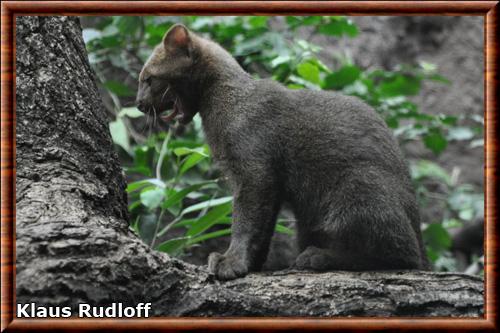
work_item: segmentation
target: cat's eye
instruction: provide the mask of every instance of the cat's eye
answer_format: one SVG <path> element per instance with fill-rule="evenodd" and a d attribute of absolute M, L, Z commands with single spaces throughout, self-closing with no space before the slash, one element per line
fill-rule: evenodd
<path fill-rule="evenodd" d="M 141 82 L 147 84 L 147 85 L 151 85 L 152 81 L 152 76 L 149 76 L 142 78 Z"/>

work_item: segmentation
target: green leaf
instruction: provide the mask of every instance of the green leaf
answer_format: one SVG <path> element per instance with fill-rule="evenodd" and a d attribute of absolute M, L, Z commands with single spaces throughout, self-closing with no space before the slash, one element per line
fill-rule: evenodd
<path fill-rule="evenodd" d="M 324 84 L 322 89 L 340 89 L 355 82 L 359 78 L 361 73 L 361 69 L 354 65 L 346 65 L 339 70 L 332 73 L 326 76 Z"/>
<path fill-rule="evenodd" d="M 473 208 L 464 208 L 466 209 L 461 209 L 459 212 L 459 218 L 463 220 L 469 221 L 470 220 L 474 217 L 474 212 Z"/>
<path fill-rule="evenodd" d="M 468 140 L 472 139 L 474 137 L 474 133 L 470 128 L 466 127 L 455 127 L 449 129 L 447 137 L 448 140 L 458 140 L 456 141 Z"/>
<path fill-rule="evenodd" d="M 385 121 L 388 127 L 391 128 L 398 128 L 399 124 L 399 122 L 397 118 L 395 117 L 388 117 L 390 118 L 386 118 Z"/>
<path fill-rule="evenodd" d="M 358 35 L 359 31 L 356 25 L 352 24 L 349 24 L 344 26 L 344 32 L 347 36 L 353 38 L 351 37 L 355 37 Z"/>
<path fill-rule="evenodd" d="M 326 35 L 340 37 L 346 35 L 349 37 L 353 37 L 357 36 L 358 32 L 359 32 L 357 26 L 349 20 L 345 18 L 340 18 L 332 20 L 329 24 L 323 24 L 318 27 L 318 32 Z"/>
<path fill-rule="evenodd" d="M 162 188 L 155 187 L 155 188 L 150 190 L 144 191 L 141 192 L 140 196 L 140 200 L 143 205 L 151 210 L 156 208 L 159 207 L 162 202 L 164 198 L 164 191 Z"/>
<path fill-rule="evenodd" d="M 84 41 L 86 44 L 90 41 L 94 39 L 101 37 L 101 33 L 99 30 L 91 28 L 86 28 L 82 30 L 82 34 Z"/>
<path fill-rule="evenodd" d="M 175 148 L 174 150 L 174 154 L 177 156 L 182 156 L 190 154 L 197 154 L 201 155 L 205 157 L 209 157 L 209 156 L 207 152 L 207 148 L 205 147 L 191 148 L 185 147 L 181 147 L 179 148 Z"/>
<path fill-rule="evenodd" d="M 289 28 L 293 30 L 294 29 L 301 24 L 301 17 L 291 16 L 286 16 L 285 19 L 286 23 L 288 24 Z"/>
<path fill-rule="evenodd" d="M 146 179 L 140 180 L 136 182 L 133 182 L 127 185 L 127 190 L 126 188 L 127 193 L 133 192 L 144 186 L 148 184 L 154 185 L 161 188 L 165 188 L 165 184 L 162 180 L 154 178 L 149 178 L 151 179 Z"/>
<path fill-rule="evenodd" d="M 427 256 L 432 263 L 436 262 L 439 259 L 440 255 L 440 254 L 435 251 L 435 250 L 430 247 L 428 247 L 426 248 Z"/>
<path fill-rule="evenodd" d="M 115 25 L 123 35 L 127 36 L 133 34 L 138 30 L 141 25 L 142 20 L 140 17 L 136 16 L 118 16 L 120 17 L 116 17 Z"/>
<path fill-rule="evenodd" d="M 253 53 L 262 52 L 262 45 L 268 44 L 269 37 L 269 33 L 266 33 L 252 38 L 247 38 L 240 42 L 235 44 L 233 52 L 233 56 L 247 56 Z"/>
<path fill-rule="evenodd" d="M 286 22 L 291 30 L 295 30 L 297 28 L 301 26 L 305 26 L 321 24 L 320 23 L 323 17 L 319 16 L 286 16 Z"/>
<path fill-rule="evenodd" d="M 293 83 L 286 86 L 290 89 L 299 90 L 304 88 L 304 86 L 303 85 L 295 84 L 293 84 Z"/>
<path fill-rule="evenodd" d="M 222 197 L 217 199 L 213 199 L 202 202 L 191 206 L 187 208 L 182 211 L 181 215 L 184 215 L 207 208 L 222 205 L 227 203 L 232 202 L 233 198 L 232 196 L 227 196 L 229 197 Z"/>
<path fill-rule="evenodd" d="M 167 200 L 163 201 L 162 207 L 163 209 L 167 209 L 173 205 L 174 205 L 178 203 L 183 199 L 190 193 L 199 189 L 208 184 L 212 184 L 214 182 L 212 181 L 208 182 L 205 182 L 189 186 L 177 192 L 176 192 L 172 195 L 168 196 Z"/>
<path fill-rule="evenodd" d="M 139 181 L 130 183 L 127 185 L 126 192 L 129 193 L 137 190 L 149 183 L 146 180 L 143 180 Z"/>
<path fill-rule="evenodd" d="M 437 74 L 435 74 L 428 76 L 427 79 L 441 83 L 448 85 L 450 85 L 452 82 L 446 78 L 442 76 Z"/>
<path fill-rule="evenodd" d="M 186 159 L 182 164 L 179 171 L 179 175 L 181 176 L 190 169 L 206 158 L 206 156 L 199 154 L 193 154 L 186 158 Z"/>
<path fill-rule="evenodd" d="M 321 71 L 319 72 L 331 73 L 331 72 L 330 68 L 319 59 L 317 58 L 312 58 L 308 60 L 308 62 L 316 66 Z"/>
<path fill-rule="evenodd" d="M 195 218 L 191 219 L 184 219 L 176 223 L 173 227 L 189 227 L 194 224 L 197 220 L 198 219 Z"/>
<path fill-rule="evenodd" d="M 166 186 L 165 182 L 162 181 L 162 180 L 155 178 L 149 178 L 151 179 L 146 179 L 147 182 L 160 188 L 165 188 Z"/>
<path fill-rule="evenodd" d="M 189 148 L 193 149 L 200 148 L 200 143 L 196 140 L 191 140 L 181 139 L 177 138 L 179 139 L 171 139 L 169 142 L 169 147 L 174 150 L 177 148 Z M 207 150 L 205 151 L 208 152 L 208 149 L 206 145 L 202 147 Z"/>
<path fill-rule="evenodd" d="M 139 220 L 141 215 L 138 215 L 135 220 L 132 224 L 131 226 L 134 232 L 137 236 L 140 236 L 139 224 Z"/>
<path fill-rule="evenodd" d="M 436 71 L 437 70 L 437 66 L 435 64 L 429 63 L 425 61 L 421 61 L 419 64 L 421 68 L 422 68 L 424 72 L 428 73 L 432 73 Z"/>
<path fill-rule="evenodd" d="M 302 20 L 301 25 L 309 26 L 312 25 L 316 25 L 321 23 L 322 17 L 320 16 L 302 16 L 300 17 Z"/>
<path fill-rule="evenodd" d="M 104 86 L 110 91 L 116 95 L 120 97 L 127 97 L 134 96 L 135 94 L 129 87 L 122 83 L 117 81 L 111 80 L 107 80 L 109 81 L 104 82 Z"/>
<path fill-rule="evenodd" d="M 450 248 L 452 243 L 451 238 L 448 232 L 441 224 L 437 223 L 432 223 L 434 224 L 429 224 L 427 228 L 423 232 L 423 236 L 425 240 L 426 244 L 436 251 L 441 251 L 446 250 Z"/>
<path fill-rule="evenodd" d="M 484 117 L 482 115 L 474 114 L 469 116 L 471 117 L 470 118 L 474 121 L 482 125 L 484 125 Z"/>
<path fill-rule="evenodd" d="M 272 68 L 274 68 L 280 65 L 291 61 L 291 59 L 290 55 L 280 55 L 278 56 L 272 60 L 270 64 Z"/>
<path fill-rule="evenodd" d="M 231 228 L 226 228 L 228 229 L 224 229 L 204 234 L 197 237 L 195 237 L 189 240 L 188 245 L 191 245 L 199 243 L 206 240 L 216 238 L 227 235 L 231 234 Z"/>
<path fill-rule="evenodd" d="M 141 204 L 140 201 L 136 201 L 134 202 L 129 205 L 128 206 L 128 211 L 131 212 L 132 212 L 139 207 L 140 207 Z"/>
<path fill-rule="evenodd" d="M 179 237 L 181 238 L 176 238 L 168 240 L 160 244 L 156 247 L 156 250 L 167 253 L 172 255 L 178 253 L 187 243 L 189 239 L 189 237 Z"/>
<path fill-rule="evenodd" d="M 304 62 L 297 66 L 297 71 L 300 76 L 306 80 L 315 84 L 319 85 L 320 81 L 320 72 L 317 66 L 314 65 L 308 62 Z"/>
<path fill-rule="evenodd" d="M 288 79 L 292 82 L 303 86 L 308 88 L 312 90 L 318 90 L 320 89 L 318 85 L 314 84 L 313 83 L 306 80 L 301 77 L 294 75 L 290 75 Z"/>
<path fill-rule="evenodd" d="M 113 142 L 116 144 L 120 146 L 126 151 L 130 153 L 130 145 L 128 133 L 127 129 L 122 119 L 118 118 L 114 121 L 109 123 L 109 127 Z"/>
<path fill-rule="evenodd" d="M 432 129 L 425 135 L 423 139 L 425 146 L 435 153 L 436 154 L 438 154 L 442 152 L 447 146 L 448 142 L 439 129 Z"/>
<path fill-rule="evenodd" d="M 343 32 L 342 26 L 343 25 L 338 22 L 334 21 L 330 23 L 325 25 L 322 25 L 318 27 L 318 31 L 319 33 L 331 36 L 335 36 L 339 37 L 342 36 Z"/>
<path fill-rule="evenodd" d="M 296 44 L 305 51 L 308 51 L 303 54 L 305 55 L 309 54 L 311 52 L 315 53 L 320 51 L 321 49 L 321 47 L 311 43 L 305 40 L 301 39 L 296 41 Z"/>
<path fill-rule="evenodd" d="M 451 186 L 451 178 L 447 171 L 435 163 L 427 160 L 419 160 L 416 164 L 412 164 L 410 169 L 413 179 L 420 180 L 426 178 L 431 178 L 435 179 L 440 180 L 446 184 Z"/>
<path fill-rule="evenodd" d="M 101 38 L 93 41 L 100 42 L 98 43 L 103 46 L 101 47 L 105 49 L 107 48 L 114 49 L 112 48 L 117 48 L 121 46 L 121 40 L 115 36 L 105 36 Z"/>
<path fill-rule="evenodd" d="M 113 23 L 113 17 L 107 16 L 109 17 L 103 17 L 103 19 L 96 22 L 96 28 L 100 30 L 102 30 L 109 26 L 109 25 Z"/>
<path fill-rule="evenodd" d="M 248 22 L 252 27 L 253 28 L 260 28 L 267 27 L 267 23 L 269 19 L 269 17 L 263 16 L 251 16 L 250 18 L 249 16 Z"/>
<path fill-rule="evenodd" d="M 128 107 L 126 108 L 122 108 L 120 112 L 118 113 L 118 117 L 126 116 L 130 118 L 136 118 L 140 117 L 145 116 L 145 114 L 137 109 L 137 107 Z"/>
<path fill-rule="evenodd" d="M 283 233 L 289 235 L 294 235 L 294 231 L 291 229 L 281 224 L 277 223 L 275 229 L 278 232 Z"/>
<path fill-rule="evenodd" d="M 152 179 L 147 179 L 130 183 L 128 185 L 126 191 L 127 193 L 131 193 L 148 184 L 151 184 L 161 188 L 165 188 L 165 184 L 164 182 L 160 180 L 155 178 L 150 178 Z"/>
<path fill-rule="evenodd" d="M 456 219 L 444 219 L 442 223 L 443 227 L 446 229 L 460 228 L 463 227 L 463 223 L 460 221 Z"/>
<path fill-rule="evenodd" d="M 359 79 L 358 79 L 351 84 L 346 86 L 342 87 L 343 92 L 348 95 L 352 95 L 357 96 L 363 99 L 374 106 L 377 106 L 378 102 L 374 97 L 376 96 L 370 95 L 369 94 L 371 87 L 370 87 L 366 84 L 365 80 Z"/>
<path fill-rule="evenodd" d="M 197 217 L 193 219 L 184 219 L 176 223 L 173 227 L 190 227 L 198 221 Z M 232 218 L 230 217 L 224 217 L 220 219 L 219 219 L 216 224 L 231 224 L 232 222 Z"/>
<path fill-rule="evenodd" d="M 383 98 L 399 96 L 411 96 L 416 95 L 420 90 L 421 86 L 420 82 L 422 81 L 418 78 L 413 76 L 405 75 L 396 75 L 395 77 L 384 80 L 378 87 L 378 91 L 381 97 Z"/>
<path fill-rule="evenodd" d="M 148 168 L 149 165 L 152 158 L 153 151 L 148 148 L 150 147 L 144 146 L 136 146 L 134 150 L 134 166 L 137 167 L 144 167 Z"/>
<path fill-rule="evenodd" d="M 441 114 L 440 116 L 439 114 L 439 119 L 443 124 L 450 125 L 455 125 L 457 122 L 458 118 L 455 116 L 450 116 Z"/>
<path fill-rule="evenodd" d="M 152 175 L 152 170 L 147 167 L 143 166 L 137 166 L 135 167 L 124 167 L 125 171 L 128 173 L 136 173 L 149 177 L 153 176 Z"/>
<path fill-rule="evenodd" d="M 211 209 L 208 213 L 198 219 L 197 222 L 192 225 L 186 234 L 188 236 L 194 236 L 199 234 L 206 230 L 215 224 L 221 219 L 223 218 L 232 211 L 232 203 L 225 203 L 227 204 L 220 205 L 216 207 Z"/>

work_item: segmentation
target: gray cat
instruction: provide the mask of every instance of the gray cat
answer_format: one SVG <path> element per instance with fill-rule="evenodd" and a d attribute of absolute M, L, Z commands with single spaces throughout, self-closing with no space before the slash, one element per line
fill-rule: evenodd
<path fill-rule="evenodd" d="M 344 96 L 331 92 L 289 89 L 271 80 L 256 80 L 244 71 L 230 54 L 217 44 L 196 35 L 182 25 L 175 25 L 166 34 L 161 44 L 157 46 L 141 72 L 137 99 L 138 107 L 145 112 L 159 112 L 170 108 L 174 111 L 164 119 L 168 121 L 175 117 L 182 123 L 188 123 L 198 111 L 201 115 L 204 131 L 215 160 L 219 162 L 232 184 L 234 203 L 231 243 L 225 254 L 212 253 L 209 258 L 209 269 L 220 279 L 234 279 L 261 268 L 266 259 L 278 212 L 283 203 L 290 203 L 297 220 L 297 234 L 300 253 L 293 266 L 298 269 L 334 270 L 429 269 L 421 235 L 418 207 L 406 165 L 396 142 L 384 122 L 374 110 L 356 98 Z"/>

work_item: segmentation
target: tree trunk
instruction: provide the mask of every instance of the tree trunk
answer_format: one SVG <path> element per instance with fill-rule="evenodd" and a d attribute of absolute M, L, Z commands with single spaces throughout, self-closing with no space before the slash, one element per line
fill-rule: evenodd
<path fill-rule="evenodd" d="M 105 306 L 118 301 L 132 306 L 140 302 L 151 302 L 155 315 L 177 316 L 480 316 L 483 312 L 483 282 L 481 278 L 461 274 L 420 272 L 337 272 L 317 274 L 305 272 L 281 272 L 252 274 L 244 278 L 228 282 L 218 282 L 202 267 L 193 266 L 151 249 L 134 235 L 128 225 L 124 177 L 108 131 L 106 114 L 97 91 L 94 74 L 89 65 L 78 19 L 73 17 L 18 17 L 16 23 L 17 180 L 16 185 L 17 219 L 17 302 L 76 307 L 79 302 Z"/>

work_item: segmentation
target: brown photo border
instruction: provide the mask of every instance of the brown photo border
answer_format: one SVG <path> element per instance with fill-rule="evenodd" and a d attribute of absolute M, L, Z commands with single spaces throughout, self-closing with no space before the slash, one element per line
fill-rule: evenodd
<path fill-rule="evenodd" d="M 156 330 L 284 330 L 288 329 L 305 330 L 410 330 L 451 330 L 456 331 L 473 330 L 498 331 L 496 294 L 498 237 L 496 197 L 497 163 L 498 148 L 495 134 L 497 130 L 498 60 L 498 35 L 496 31 L 498 18 L 498 1 L 168 1 L 4 1 L 1 5 L 1 221 L 1 330 L 15 331 L 34 330 L 40 331 L 63 330 L 124 330 L 133 331 Z M 485 199 L 485 309 L 483 318 L 346 318 L 267 317 L 263 318 L 190 318 L 105 319 L 14 319 L 15 303 L 15 149 L 15 54 L 14 21 L 16 15 L 52 15 L 62 15 L 289 15 L 425 15 L 484 16 L 484 43 L 485 151 L 484 181 Z"/>

